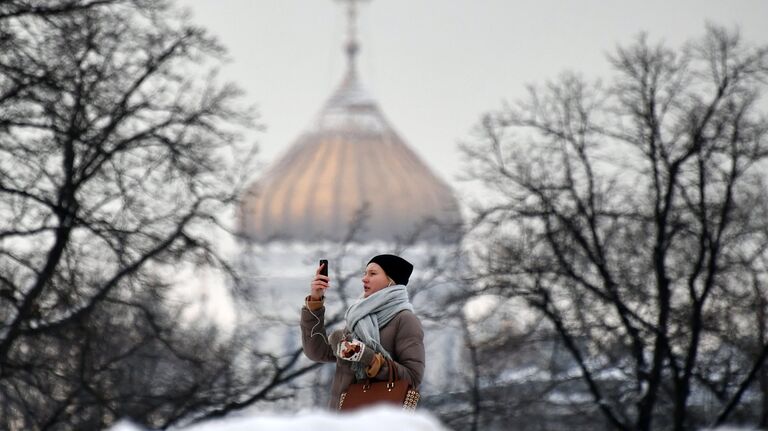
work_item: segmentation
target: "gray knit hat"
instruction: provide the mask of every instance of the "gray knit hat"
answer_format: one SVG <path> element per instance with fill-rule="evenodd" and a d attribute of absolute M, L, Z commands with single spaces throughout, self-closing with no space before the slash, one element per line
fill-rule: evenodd
<path fill-rule="evenodd" d="M 391 279 L 396 283 L 402 285 L 407 285 L 410 276 L 413 270 L 413 265 L 404 259 L 398 256 L 390 254 L 384 254 L 373 257 L 367 264 L 374 263 L 378 264 Z"/>

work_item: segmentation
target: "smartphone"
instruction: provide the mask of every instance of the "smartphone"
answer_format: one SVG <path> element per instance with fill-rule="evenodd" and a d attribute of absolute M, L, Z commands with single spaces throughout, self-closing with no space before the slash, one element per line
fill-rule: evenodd
<path fill-rule="evenodd" d="M 328 276 L 328 260 L 326 259 L 321 259 L 319 264 L 321 265 L 319 266 L 323 266 L 320 271 L 320 274 L 326 276 Z"/>

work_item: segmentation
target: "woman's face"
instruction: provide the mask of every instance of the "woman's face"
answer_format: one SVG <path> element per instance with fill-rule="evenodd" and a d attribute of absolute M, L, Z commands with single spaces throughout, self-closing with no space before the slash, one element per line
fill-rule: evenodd
<path fill-rule="evenodd" d="M 390 283 L 388 277 L 380 266 L 374 262 L 367 265 L 362 278 L 364 292 L 364 297 L 367 297 L 374 293 L 387 287 Z"/>

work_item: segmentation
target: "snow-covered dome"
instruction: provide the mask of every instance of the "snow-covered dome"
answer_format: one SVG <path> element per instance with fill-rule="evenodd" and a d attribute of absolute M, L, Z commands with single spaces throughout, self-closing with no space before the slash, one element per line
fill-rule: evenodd
<path fill-rule="evenodd" d="M 386 119 L 376 102 L 360 84 L 354 61 L 357 45 L 352 41 L 347 48 L 349 63 L 347 74 L 339 87 L 329 99 L 313 123 L 249 190 L 241 207 L 241 232 L 251 239 L 259 241 L 292 240 L 311 242 L 319 240 L 340 240 L 349 230 L 350 224 L 364 207 L 366 216 L 364 226 L 356 238 L 360 240 L 378 239 L 387 241 L 410 235 L 426 222 L 435 221 L 442 225 L 454 225 L 460 222 L 459 207 L 450 187 L 433 173 L 430 169 L 396 132 Z M 445 241 L 451 237 L 439 236 L 430 239 Z"/>

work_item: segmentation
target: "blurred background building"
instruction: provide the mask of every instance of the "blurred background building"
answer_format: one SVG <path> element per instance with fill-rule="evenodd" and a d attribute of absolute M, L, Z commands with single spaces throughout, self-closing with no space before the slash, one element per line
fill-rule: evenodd
<path fill-rule="evenodd" d="M 343 80 L 314 121 L 253 186 L 243 205 L 240 229 L 249 239 L 262 242 L 277 241 L 309 242 L 326 240 L 339 241 L 345 237 L 358 216 L 365 216 L 365 223 L 354 239 L 361 241 L 378 240 L 388 241 L 412 235 L 426 224 L 456 225 L 460 219 L 458 204 L 450 187 L 437 177 L 400 136 L 386 118 L 376 101 L 361 84 L 355 62 L 359 47 L 354 31 L 354 24 L 350 24 L 349 39 L 346 44 L 347 72 Z M 436 238 L 432 232 L 426 240 L 450 243 L 451 238 Z M 349 6 L 353 12 L 355 2 Z"/>

